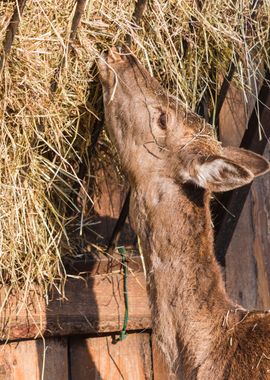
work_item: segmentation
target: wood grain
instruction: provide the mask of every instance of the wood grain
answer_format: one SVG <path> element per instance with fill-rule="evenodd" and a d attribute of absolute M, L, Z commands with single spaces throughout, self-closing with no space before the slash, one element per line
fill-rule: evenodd
<path fill-rule="evenodd" d="M 17 0 L 14 7 L 14 11 L 9 24 L 7 28 L 5 38 L 3 44 L 3 53 L 1 57 L 0 55 L 0 70 L 2 69 L 4 62 L 4 61 L 9 53 L 19 26 L 20 21 L 26 4 L 26 0 Z"/>
<path fill-rule="evenodd" d="M 151 352 L 150 345 L 150 337 L 148 333 L 137 333 L 135 334 L 130 334 L 121 342 L 113 345 L 111 336 L 100 337 L 84 339 L 80 338 L 73 338 L 70 343 L 71 363 L 71 371 L 72 379 L 81 380 L 96 380 L 100 379 L 113 380 L 150 380 L 152 376 Z"/>
<path fill-rule="evenodd" d="M 226 254 L 226 283 L 228 292 L 233 299 L 247 308 L 258 308 L 269 309 L 270 305 L 270 275 L 270 260 L 269 256 L 270 238 L 269 230 L 270 220 L 270 204 L 268 195 L 270 186 L 270 175 L 269 173 L 255 180 L 252 186 L 239 219 L 237 225 Z M 245 131 L 248 120 L 254 106 L 254 100 L 250 95 L 248 98 L 248 104 L 246 104 L 242 93 L 231 86 L 228 96 L 224 104 L 220 117 L 220 135 L 224 145 L 239 146 Z M 263 155 L 270 160 L 270 151 L 268 146 Z M 257 83 L 259 89 L 262 83 Z"/>
<path fill-rule="evenodd" d="M 166 363 L 165 357 L 163 353 L 159 347 L 157 343 L 154 335 L 152 335 L 152 350 L 153 370 L 154 380 L 175 380 L 175 376 L 171 375 L 168 367 Z"/>
<path fill-rule="evenodd" d="M 113 230 L 119 216 L 128 191 L 128 184 L 121 184 L 115 172 L 115 170 L 111 165 L 100 169 L 95 173 L 96 177 L 96 185 L 97 189 L 93 197 L 94 204 L 93 209 L 94 216 L 93 221 L 96 225 L 93 224 L 92 228 L 94 232 L 92 239 L 94 243 L 107 245 L 111 238 Z M 121 231 L 121 237 L 119 241 L 119 245 L 124 244 L 130 246 L 136 241 L 134 233 L 131 228 L 127 219 Z"/>
<path fill-rule="evenodd" d="M 25 307 L 23 300 L 18 299 L 19 295 L 9 297 L 9 304 L 5 311 L 0 314 L 0 336 L 1 340 L 7 339 L 11 340 L 25 338 L 32 338 L 43 335 L 46 336 L 82 334 L 119 331 L 122 327 L 124 315 L 123 276 L 119 274 L 110 274 L 78 279 L 69 279 L 66 285 L 65 292 L 67 301 L 60 301 L 57 294 L 52 294 L 52 298 L 47 307 L 43 299 L 33 292 Z M 129 313 L 128 330 L 151 328 L 151 319 L 146 290 L 146 285 L 144 274 L 140 272 L 136 274 L 130 274 L 128 280 L 129 308 Z M 4 289 L 0 290 L 0 304 L 5 296 Z"/>
<path fill-rule="evenodd" d="M 223 146 L 239 146 L 241 142 L 246 129 L 247 124 L 252 112 L 255 105 L 255 97 L 250 94 L 246 94 L 245 98 L 244 93 L 232 85 L 230 85 L 228 92 L 219 115 L 219 125 L 220 139 L 222 142 Z M 260 89 L 262 84 L 262 80 L 256 84 L 258 92 Z M 253 83 L 253 88 L 251 89 L 255 94 L 255 86 Z"/>
<path fill-rule="evenodd" d="M 86 0 L 77 0 L 76 8 L 72 22 L 70 37 L 70 40 L 72 40 L 75 38 L 77 30 L 79 25 L 85 8 L 86 2 Z"/>
<path fill-rule="evenodd" d="M 270 221 L 270 203 L 268 195 L 270 186 L 270 175 L 269 173 L 264 176 L 255 180 L 252 186 L 243 210 L 237 225 L 236 230 L 228 249 L 226 257 L 226 281 L 228 290 L 233 299 L 248 308 L 270 309 L 270 259 L 269 255 L 270 239 L 269 229 Z M 268 147 L 264 155 L 269 159 L 270 157 L 270 151 Z"/>
<path fill-rule="evenodd" d="M 68 380 L 68 365 L 67 342 L 65 338 L 59 339 L 51 338 L 43 341 L 39 339 L 35 341 L 34 340 L 8 344 L 0 346 L 0 380 L 38 380 L 42 379 L 47 380 Z"/>

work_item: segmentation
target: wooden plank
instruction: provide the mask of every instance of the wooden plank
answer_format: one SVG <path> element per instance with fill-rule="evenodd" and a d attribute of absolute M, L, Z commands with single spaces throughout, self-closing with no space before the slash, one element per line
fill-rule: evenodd
<path fill-rule="evenodd" d="M 112 166 L 108 166 L 101 169 L 96 173 L 95 172 L 98 191 L 97 190 L 93 197 L 94 205 L 93 213 L 97 217 L 92 220 L 97 223 L 91 227 L 95 233 L 92 238 L 96 244 L 108 244 L 111 238 L 113 230 L 116 224 L 118 218 L 128 190 L 127 185 L 121 184 Z M 127 220 L 123 227 L 119 244 L 133 245 L 135 236 Z"/>
<path fill-rule="evenodd" d="M 257 297 L 256 308 L 269 309 L 270 307 L 270 258 L 269 254 L 270 246 L 270 236 L 269 232 L 270 220 L 270 201 L 268 196 L 270 187 L 270 174 L 268 174 L 255 182 L 251 192 L 252 215 L 253 221 L 253 226 L 255 230 L 253 244 L 253 253 L 255 258 L 257 271 Z M 270 161 L 270 150 L 268 147 L 267 152 L 267 156 Z"/>
<path fill-rule="evenodd" d="M 154 335 L 152 335 L 152 346 L 153 374 L 154 380 L 173 380 L 174 378 L 170 373 L 168 366 L 167 366 L 165 358 L 163 353 L 159 347 L 157 343 Z"/>
<path fill-rule="evenodd" d="M 248 195 L 237 224 L 226 254 L 226 270 L 225 268 L 227 290 L 232 298 L 247 308 L 259 308 L 268 309 L 270 306 L 269 287 L 269 276 L 270 270 L 268 253 L 270 245 L 269 227 L 270 215 L 270 210 L 269 197 L 265 196 L 269 192 L 270 180 L 270 175 L 268 174 L 255 180 Z M 231 86 L 229 92 L 228 96 L 223 106 L 220 116 L 220 136 L 224 146 L 239 146 L 245 133 L 247 123 L 255 103 L 255 99 L 251 96 L 248 99 L 248 104 L 246 104 L 242 92 Z M 265 157 L 270 158 L 269 148 L 266 148 Z M 259 82 L 256 87 L 260 88 Z M 254 142 L 259 141 L 258 137 Z"/>
<path fill-rule="evenodd" d="M 40 375 L 42 375 L 44 380 L 67 380 L 68 378 L 69 367 L 68 362 L 68 344 L 66 338 L 62 337 L 63 338 L 47 338 L 43 340 L 40 339 L 36 340 L 36 348 L 39 365 L 39 369 Z M 30 355 L 28 358 L 31 359 Z M 29 377 L 26 379 L 29 380 Z M 40 376 L 39 379 L 42 377 Z"/>
<path fill-rule="evenodd" d="M 5 38 L 3 44 L 3 52 L 1 56 L 0 57 L 0 72 L 3 67 L 4 62 L 7 56 L 10 52 L 15 36 L 17 32 L 22 15 L 26 4 L 26 0 L 17 0 L 14 7 L 14 11 L 8 26 L 6 32 Z"/>
<path fill-rule="evenodd" d="M 245 186 L 223 194 L 223 195 L 217 197 L 219 201 L 215 208 L 214 212 L 217 216 L 215 219 L 216 236 L 215 243 L 216 256 L 221 265 L 225 266 L 225 256 L 227 249 L 243 207 L 251 186 L 251 184 Z M 260 91 L 258 104 L 253 111 L 249 120 L 248 127 L 243 136 L 240 146 L 243 148 L 249 149 L 259 154 L 263 154 L 270 135 L 270 125 L 269 121 L 270 117 L 270 92 L 268 84 L 270 77 L 270 73 L 268 70 Z M 260 137 L 260 129 L 262 133 Z"/>
<path fill-rule="evenodd" d="M 38 380 L 42 379 L 47 380 L 68 380 L 68 359 L 67 342 L 65 338 L 59 339 L 51 338 L 43 341 L 39 339 L 35 341 L 34 340 L 11 343 L 0 346 L 0 380 Z"/>
<path fill-rule="evenodd" d="M 237 147 L 240 146 L 251 112 L 254 106 L 254 102 L 252 98 L 249 98 L 248 101 L 249 106 L 245 108 L 245 100 L 243 92 L 231 85 L 229 89 L 219 116 L 219 137 L 222 142 L 222 146 L 233 146 Z"/>
<path fill-rule="evenodd" d="M 10 295 L 8 307 L 0 316 L 0 339 L 4 340 L 7 339 L 11 340 L 23 338 L 31 338 L 42 335 L 46 336 L 82 334 L 119 331 L 122 327 L 125 309 L 123 293 L 123 276 L 120 274 L 109 274 L 78 279 L 69 279 L 66 284 L 65 293 L 67 300 L 63 301 L 59 300 L 58 294 L 52 294 L 51 299 L 47 307 L 43 298 L 38 296 L 36 292 L 32 291 L 25 307 L 25 302 L 17 297 Z M 146 289 L 146 283 L 144 275 L 142 272 L 134 274 L 129 274 L 128 279 L 129 309 L 129 316 L 128 329 L 143 329 L 151 327 L 151 318 Z M 0 292 L 0 305 L 5 297 L 4 288 Z"/>
<path fill-rule="evenodd" d="M 111 336 L 100 337 L 83 339 L 84 338 L 72 338 L 70 342 L 71 373 L 72 379 L 81 380 L 96 380 L 100 379 L 113 380 L 148 380 L 152 379 L 151 349 L 150 348 L 150 335 L 147 333 L 134 333 L 128 335 L 123 341 L 113 344 Z"/>
<path fill-rule="evenodd" d="M 270 259 L 269 255 L 270 239 L 269 229 L 270 221 L 270 201 L 268 196 L 270 185 L 270 173 L 254 181 L 237 225 L 235 233 L 228 248 L 226 259 L 226 278 L 227 288 L 232 298 L 247 308 L 266 309 L 270 309 Z M 270 160 L 270 148 L 266 150 L 265 156 Z"/>
<path fill-rule="evenodd" d="M 74 40 L 76 35 L 77 30 L 79 26 L 81 19 L 82 16 L 84 12 L 86 3 L 87 0 L 77 0 L 76 8 L 75 11 L 72 22 L 70 37 L 70 40 Z"/>
<path fill-rule="evenodd" d="M 257 294 L 257 284 L 256 263 L 253 254 L 253 250 L 254 228 L 251 211 L 251 198 L 249 194 L 243 209 L 233 236 L 227 251 L 226 258 L 226 288 L 231 297 L 245 307 L 250 307 L 254 308 L 256 304 Z"/>

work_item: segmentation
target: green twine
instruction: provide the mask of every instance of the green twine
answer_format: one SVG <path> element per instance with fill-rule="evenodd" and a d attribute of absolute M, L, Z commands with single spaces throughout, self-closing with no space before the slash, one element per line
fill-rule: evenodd
<path fill-rule="evenodd" d="M 128 297 L 128 287 L 127 283 L 128 275 L 128 270 L 126 258 L 126 250 L 124 246 L 121 246 L 117 248 L 119 253 L 120 253 L 122 261 L 122 266 L 124 274 L 124 294 L 125 310 L 125 314 L 123 326 L 119 337 L 115 341 L 116 344 L 118 341 L 122 341 L 126 338 L 127 334 L 126 332 L 128 321 L 129 312 Z"/>

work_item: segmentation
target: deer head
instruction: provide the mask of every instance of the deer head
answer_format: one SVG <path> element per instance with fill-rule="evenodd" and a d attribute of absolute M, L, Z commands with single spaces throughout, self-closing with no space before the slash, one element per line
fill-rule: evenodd
<path fill-rule="evenodd" d="M 180 183 L 191 183 L 208 190 L 217 192 L 230 190 L 244 185 L 252 181 L 254 177 L 265 173 L 269 168 L 269 163 L 263 158 L 255 153 L 238 148 L 223 148 L 214 135 L 212 127 L 199 117 L 186 109 L 180 101 L 175 101 L 148 72 L 131 53 L 121 53 L 112 48 L 107 55 L 99 60 L 99 71 L 103 89 L 106 128 L 119 153 L 123 168 L 128 175 L 131 182 L 150 181 L 156 177 L 169 178 Z"/>

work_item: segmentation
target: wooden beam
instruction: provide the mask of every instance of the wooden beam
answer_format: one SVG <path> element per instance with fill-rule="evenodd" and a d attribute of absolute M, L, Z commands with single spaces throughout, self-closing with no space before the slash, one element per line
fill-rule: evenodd
<path fill-rule="evenodd" d="M 3 44 L 3 53 L 1 57 L 0 55 L 0 71 L 4 65 L 4 61 L 6 57 L 9 53 L 16 34 L 18 29 L 21 18 L 22 15 L 26 4 L 26 0 L 17 0 L 14 7 L 14 11 L 8 26 L 6 32 L 5 38 Z"/>
<path fill-rule="evenodd" d="M 216 205 L 214 213 L 217 216 L 215 222 L 216 233 L 215 244 L 216 257 L 221 265 L 225 266 L 225 257 L 228 246 L 230 242 L 251 186 L 251 184 L 243 187 L 226 193 L 219 197 L 219 204 Z M 270 135 L 270 91 L 269 87 L 270 73 L 268 70 L 259 94 L 258 100 L 252 113 L 249 121 L 247 130 L 244 134 L 240 147 L 251 150 L 259 154 L 263 154 Z"/>
<path fill-rule="evenodd" d="M 10 295 L 8 305 L 0 316 L 0 340 L 6 340 L 27 339 L 42 336 L 61 336 L 77 334 L 96 334 L 102 332 L 115 332 L 121 330 L 123 323 L 125 309 L 123 289 L 123 274 L 105 274 L 94 276 L 90 276 L 79 279 L 72 278 L 68 279 L 65 289 L 66 301 L 59 300 L 59 294 L 55 292 L 51 294 L 51 298 L 47 306 L 44 299 L 38 295 L 38 289 L 32 289 L 26 305 L 22 297 Z M 151 328 L 151 319 L 144 274 L 140 272 L 135 274 L 129 273 L 128 279 L 129 311 L 128 330 L 134 330 Z M 3 287 L 0 291 L 0 304 L 2 304 L 7 291 Z"/>
<path fill-rule="evenodd" d="M 72 22 L 70 37 L 70 40 L 74 40 L 76 35 L 77 30 L 81 20 L 81 18 L 84 12 L 86 4 L 86 0 L 77 0 L 76 8 Z"/>

